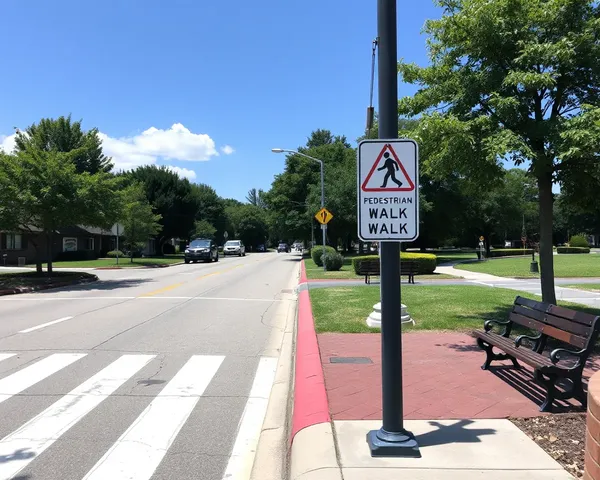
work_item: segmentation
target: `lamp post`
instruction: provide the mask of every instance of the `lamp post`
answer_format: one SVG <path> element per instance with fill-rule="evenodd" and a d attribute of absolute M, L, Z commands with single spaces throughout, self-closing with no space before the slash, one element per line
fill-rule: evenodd
<path fill-rule="evenodd" d="M 321 208 L 325 208 L 324 183 L 324 164 L 322 160 L 312 157 L 294 150 L 290 150 L 278 148 L 273 148 L 272 151 L 274 153 L 285 153 L 283 152 L 299 155 L 319 163 L 320 165 L 321 192 Z M 322 224 L 322 234 L 323 254 L 325 254 L 326 240 L 326 224 Z M 326 266 L 324 261 L 323 264 L 323 270 L 326 271 Z"/>

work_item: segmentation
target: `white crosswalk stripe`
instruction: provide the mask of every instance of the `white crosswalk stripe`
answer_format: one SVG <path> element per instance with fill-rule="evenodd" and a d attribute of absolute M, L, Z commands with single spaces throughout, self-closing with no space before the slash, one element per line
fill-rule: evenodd
<path fill-rule="evenodd" d="M 222 363 L 224 357 L 216 356 L 198 356 L 192 357 L 164 388 L 115 444 L 84 478 L 84 480 L 139 480 L 150 479 L 169 447 L 196 405 L 199 399 Z"/>
<path fill-rule="evenodd" d="M 59 479 L 46 470 L 46 461 L 59 451 L 61 458 L 70 458 L 70 442 L 88 428 L 86 424 L 103 425 L 102 417 L 115 408 L 140 404 L 140 390 L 129 390 L 140 383 L 139 376 L 151 371 L 157 356 L 152 354 L 123 354 L 97 366 L 86 380 L 87 368 L 98 363 L 105 353 L 52 353 L 38 360 L 39 354 L 0 353 L 0 362 L 12 359 L 7 365 L 5 377 L 0 372 L 0 403 L 3 417 L 19 410 L 19 396 L 35 398 L 50 384 L 63 385 L 66 377 L 69 385 L 52 405 L 44 404 L 37 410 L 31 410 L 32 418 L 20 426 L 6 426 L 0 444 L 0 480 L 27 478 L 31 472 L 35 478 Z M 113 428 L 105 431 L 109 436 L 101 448 L 86 451 L 86 462 L 77 473 L 68 474 L 70 460 L 66 465 L 66 470 L 60 472 L 60 480 L 65 476 L 87 480 L 153 480 L 162 462 L 165 469 L 175 457 L 164 459 L 212 381 L 227 375 L 231 364 L 224 370 L 225 355 L 192 355 L 186 359 L 176 358 L 176 369 L 169 368 L 171 377 L 161 391 L 153 390 L 153 399 L 144 402 L 123 425 L 109 421 Z M 236 435 L 231 438 L 229 459 L 223 458 L 223 479 L 248 480 L 265 415 L 277 365 L 275 357 L 258 358 L 258 366 L 249 365 L 256 373 L 231 395 L 236 396 L 249 387 L 248 397 L 243 409 L 236 410 L 234 423 L 240 415 Z M 115 399 L 98 408 L 106 399 L 116 394 Z M 193 422 L 198 422 L 203 414 L 195 412 Z M 19 370 L 12 367 L 20 361 L 25 365 Z M 190 428 L 178 442 L 186 442 Z M 57 389 L 50 387 L 47 394 L 54 396 Z M 222 380 L 217 380 L 218 389 L 223 389 Z M 73 429 L 79 422 L 84 430 Z M 77 465 L 80 453 L 71 463 Z M 160 371 L 165 360 L 160 357 Z"/>

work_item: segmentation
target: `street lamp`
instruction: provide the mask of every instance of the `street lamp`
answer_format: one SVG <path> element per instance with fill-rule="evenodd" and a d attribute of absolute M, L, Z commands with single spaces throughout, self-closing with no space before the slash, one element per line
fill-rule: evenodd
<path fill-rule="evenodd" d="M 272 148 L 272 153 L 285 153 L 283 152 L 299 155 L 319 163 L 320 165 L 321 191 L 321 208 L 325 208 L 324 183 L 324 164 L 322 160 L 318 159 L 294 150 L 283 149 L 279 148 Z M 323 254 L 325 254 L 326 240 L 326 224 L 322 224 L 322 234 Z M 326 271 L 326 266 L 324 261 L 323 266 L 324 271 Z"/>

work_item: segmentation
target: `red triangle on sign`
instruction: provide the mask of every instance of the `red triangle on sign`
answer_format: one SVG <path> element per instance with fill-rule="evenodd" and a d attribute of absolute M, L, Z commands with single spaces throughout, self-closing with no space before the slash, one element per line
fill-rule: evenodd
<path fill-rule="evenodd" d="M 369 192 L 379 192 L 388 191 L 392 192 L 405 191 L 413 191 L 415 188 L 414 184 L 399 159 L 391 144 L 385 144 L 364 181 L 361 187 L 362 191 Z M 391 153 L 382 164 L 380 168 L 382 170 L 387 167 L 387 173 L 381 173 L 381 180 L 376 182 L 371 182 L 373 185 L 369 185 L 370 180 L 376 180 L 372 178 L 380 163 L 386 152 Z M 393 180 L 397 173 L 401 173 L 396 180 L 400 182 L 400 186 Z M 381 186 L 380 182 L 384 182 L 385 186 Z M 399 168 L 395 168 L 396 164 Z"/>

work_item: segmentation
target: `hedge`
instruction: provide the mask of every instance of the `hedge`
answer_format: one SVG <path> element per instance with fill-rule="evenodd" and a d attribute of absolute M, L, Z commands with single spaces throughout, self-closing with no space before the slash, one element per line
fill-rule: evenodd
<path fill-rule="evenodd" d="M 581 235 L 575 235 L 570 238 L 569 243 L 568 242 L 569 247 L 582 248 L 587 248 L 589 247 L 589 243 L 585 237 L 586 236 L 579 234 Z M 585 253 L 583 252 L 576 252 L 579 253 Z"/>
<path fill-rule="evenodd" d="M 109 258 L 116 258 L 118 253 L 119 258 L 120 257 L 124 257 L 125 256 L 123 252 L 115 250 L 107 252 L 106 256 Z"/>
<path fill-rule="evenodd" d="M 590 248 L 578 247 L 557 247 L 557 253 L 560 254 L 585 254 L 590 253 Z"/>
<path fill-rule="evenodd" d="M 497 249 L 493 250 L 490 250 L 490 257 L 516 256 L 519 255 L 531 255 L 534 251 L 531 249 Z"/>
<path fill-rule="evenodd" d="M 311 254 L 312 259 L 316 265 L 320 267 L 323 266 L 322 258 L 323 254 L 323 246 L 314 246 L 311 250 L 310 254 Z M 325 246 L 325 253 L 330 254 L 338 253 L 335 248 L 329 246 Z"/>
<path fill-rule="evenodd" d="M 344 261 L 344 257 L 340 253 L 336 252 L 333 253 L 327 252 L 322 258 L 325 265 L 327 271 L 338 271 L 342 268 Z"/>
<path fill-rule="evenodd" d="M 417 253 L 401 252 L 401 260 L 407 260 L 416 261 L 418 265 L 418 274 L 431 274 L 435 271 L 437 264 L 437 257 L 433 254 L 423 254 Z M 365 260 L 379 260 L 379 255 L 371 255 L 369 256 L 354 257 L 352 260 L 353 269 L 358 276 L 360 269 L 360 263 Z"/>

